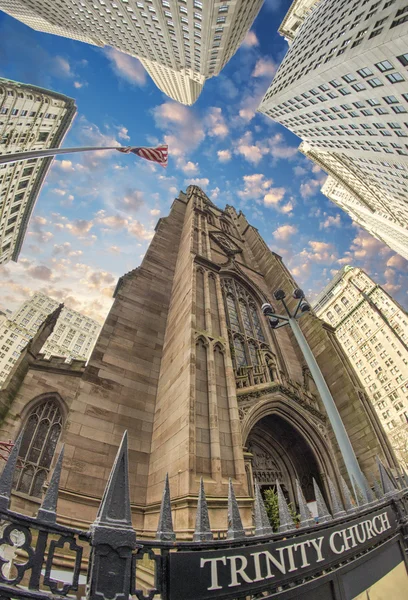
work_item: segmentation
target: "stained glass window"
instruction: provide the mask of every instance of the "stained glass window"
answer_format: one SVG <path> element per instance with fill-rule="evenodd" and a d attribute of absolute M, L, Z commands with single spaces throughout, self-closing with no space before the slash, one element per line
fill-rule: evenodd
<path fill-rule="evenodd" d="M 240 338 L 236 337 L 234 339 L 235 357 L 237 368 L 247 365 L 247 361 L 246 358 L 244 345 Z"/>
<path fill-rule="evenodd" d="M 263 341 L 265 341 L 265 337 L 264 337 L 259 319 L 255 306 L 250 306 L 252 320 L 254 327 L 257 339 Z"/>
<path fill-rule="evenodd" d="M 237 313 L 235 300 L 234 299 L 231 295 L 227 295 L 227 302 L 229 318 L 230 324 L 232 329 L 236 331 L 240 331 L 240 326 Z"/>
<path fill-rule="evenodd" d="M 241 313 L 243 323 L 246 335 L 250 337 L 253 337 L 253 333 L 247 307 L 245 301 L 241 299 L 239 302 Z"/>
<path fill-rule="evenodd" d="M 44 483 L 48 475 L 52 460 L 62 427 L 62 415 L 58 403 L 54 400 L 48 400 L 36 406 L 28 417 L 25 427 L 19 454 L 19 463 L 20 469 L 16 471 L 15 482 L 15 490 L 36 497 L 41 497 Z"/>

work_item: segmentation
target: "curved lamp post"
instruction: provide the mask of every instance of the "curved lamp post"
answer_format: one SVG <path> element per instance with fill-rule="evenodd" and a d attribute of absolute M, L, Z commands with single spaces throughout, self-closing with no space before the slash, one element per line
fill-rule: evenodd
<path fill-rule="evenodd" d="M 310 311 L 310 304 L 305 300 L 304 292 L 300 289 L 294 289 L 293 296 L 298 302 L 296 309 L 292 315 L 285 301 L 286 293 L 280 289 L 274 292 L 274 296 L 277 301 L 281 302 L 285 310 L 285 315 L 277 314 L 271 304 L 267 303 L 262 305 L 262 312 L 269 322 L 272 329 L 277 329 L 289 324 L 303 354 L 323 403 L 338 443 L 352 485 L 358 485 L 364 495 L 365 489 L 365 481 L 347 433 L 333 398 L 316 360 L 302 332 L 298 322 L 300 317 Z"/>

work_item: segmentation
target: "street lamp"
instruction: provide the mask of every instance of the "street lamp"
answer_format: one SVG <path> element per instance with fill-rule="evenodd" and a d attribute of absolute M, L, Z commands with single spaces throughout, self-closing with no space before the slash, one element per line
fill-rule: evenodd
<path fill-rule="evenodd" d="M 281 302 L 284 307 L 286 315 L 277 314 L 271 304 L 267 303 L 262 305 L 262 312 L 269 322 L 272 329 L 278 329 L 289 324 L 303 354 L 323 403 L 335 435 L 352 485 L 357 484 L 364 495 L 365 493 L 365 481 L 347 433 L 333 398 L 312 352 L 299 326 L 298 320 L 304 314 L 310 311 L 311 307 L 305 298 L 304 292 L 298 288 L 293 291 L 293 298 L 299 301 L 293 315 L 290 311 L 285 301 L 286 294 L 282 289 L 276 290 L 273 295 L 277 301 Z"/>

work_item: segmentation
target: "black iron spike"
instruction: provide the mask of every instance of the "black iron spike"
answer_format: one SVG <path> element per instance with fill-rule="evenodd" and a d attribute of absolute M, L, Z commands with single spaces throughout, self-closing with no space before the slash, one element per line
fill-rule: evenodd
<path fill-rule="evenodd" d="M 358 510 L 358 506 L 356 501 L 353 495 L 350 491 L 343 477 L 340 474 L 340 478 L 343 495 L 345 502 L 344 501 L 345 508 L 347 513 L 352 513 L 357 511 Z"/>
<path fill-rule="evenodd" d="M 376 498 L 368 481 L 364 474 L 365 473 L 362 473 L 364 485 L 365 489 L 364 490 L 367 501 L 367 504 L 372 504 L 376 502 Z"/>
<path fill-rule="evenodd" d="M 228 524 L 227 539 L 240 539 L 245 538 L 245 531 L 244 531 L 241 518 L 237 501 L 235 495 L 233 487 L 231 477 L 229 480 L 228 503 Z"/>
<path fill-rule="evenodd" d="M 94 525 L 95 526 L 109 526 L 113 524 L 117 527 L 126 528 L 132 527 L 129 486 L 128 459 L 128 436 L 127 431 L 125 431 L 107 482 Z"/>
<path fill-rule="evenodd" d="M 344 509 L 343 505 L 335 487 L 329 476 L 327 476 L 327 480 L 331 499 L 333 510 L 333 518 L 340 518 L 346 516 L 347 513 Z"/>
<path fill-rule="evenodd" d="M 313 484 L 317 506 L 318 520 L 319 523 L 324 523 L 332 520 L 332 516 L 329 512 L 319 487 L 313 477 Z"/>
<path fill-rule="evenodd" d="M 41 506 L 37 514 L 37 518 L 50 523 L 56 523 L 56 516 L 58 497 L 59 485 L 64 453 L 64 446 L 63 444 L 51 478 L 48 487 L 47 491 Z"/>
<path fill-rule="evenodd" d="M 302 528 L 311 526 L 315 524 L 315 520 L 313 518 L 305 499 L 300 485 L 298 480 L 296 478 L 296 488 L 299 508 L 300 518 L 300 527 Z"/>
<path fill-rule="evenodd" d="M 208 510 L 203 481 L 203 479 L 201 476 L 197 508 L 195 531 L 193 535 L 193 541 L 201 542 L 202 541 L 208 541 L 213 540 L 213 535 L 210 526 Z"/>
<path fill-rule="evenodd" d="M 255 488 L 254 511 L 255 535 L 271 535 L 273 532 L 266 510 L 262 497 L 258 482 L 255 480 L 254 490 Z"/>
<path fill-rule="evenodd" d="M 386 469 L 378 456 L 377 455 L 376 459 L 380 475 L 380 479 L 385 496 L 391 496 L 397 494 L 399 489 L 395 486 Z"/>
<path fill-rule="evenodd" d="M 176 536 L 173 527 L 172 515 L 171 508 L 171 500 L 170 493 L 169 480 L 168 473 L 166 473 L 165 482 L 161 506 L 158 526 L 156 534 L 156 539 L 163 541 L 176 541 Z"/>
<path fill-rule="evenodd" d="M 296 528 L 293 519 L 290 514 L 286 500 L 281 489 L 280 485 L 278 481 L 276 481 L 276 486 L 278 498 L 279 516 L 280 523 L 279 528 L 279 532 L 282 533 L 292 530 Z"/>
<path fill-rule="evenodd" d="M 21 431 L 14 444 L 0 477 L 0 511 L 7 511 L 9 507 L 14 475 L 16 467 L 23 435 L 23 431 Z"/>
<path fill-rule="evenodd" d="M 366 491 L 365 488 L 363 491 L 352 474 L 352 481 L 355 493 L 357 503 L 358 507 L 359 508 L 367 506 L 368 502 L 368 500 L 366 495 Z M 364 474 L 363 477 L 364 479 Z"/>
<path fill-rule="evenodd" d="M 384 497 L 384 493 L 381 488 L 381 486 L 374 473 L 371 473 L 371 477 L 373 482 L 373 486 L 375 491 L 375 495 L 376 495 L 378 501 L 382 501 Z"/>

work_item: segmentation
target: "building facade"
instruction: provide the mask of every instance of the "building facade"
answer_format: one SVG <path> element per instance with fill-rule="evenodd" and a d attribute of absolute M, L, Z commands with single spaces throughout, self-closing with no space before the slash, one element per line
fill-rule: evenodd
<path fill-rule="evenodd" d="M 12 370 L 22 351 L 37 332 L 47 316 L 58 308 L 58 302 L 40 292 L 36 292 L 33 297 L 23 303 L 11 316 L 0 323 L 0 388 Z M 99 323 L 69 308 L 63 308 L 53 332 L 42 347 L 41 352 L 45 360 L 49 360 L 52 356 L 63 357 L 69 361 L 74 360 L 86 361 L 90 355 L 100 330 Z"/>
<path fill-rule="evenodd" d="M 385 430 L 400 461 L 408 468 L 408 314 L 392 298 L 361 269 L 345 266 L 319 295 L 314 303 L 314 309 L 317 315 L 333 326 L 336 336 L 358 375 L 365 390 L 377 412 Z"/>
<path fill-rule="evenodd" d="M 31 150 L 37 150 L 60 146 L 76 115 L 76 107 L 73 99 L 49 90 L 0 78 L 0 155 Z M 11 260 L 17 261 L 25 236 L 29 220 L 46 175 L 53 158 L 45 158 L 0 165 L 0 264 L 4 264 Z"/>
<path fill-rule="evenodd" d="M 0 0 L 0 8 L 34 29 L 66 37 L 99 46 L 107 45 L 139 59 L 157 86 L 173 100 L 189 105 L 196 101 L 207 79 L 217 75 L 238 49 L 261 7 L 264 0 L 142 0 L 122 0 L 96 3 L 92 0 L 75 1 L 68 5 L 65 0 L 54 0 L 51 13 L 46 0 Z"/>
<path fill-rule="evenodd" d="M 291 44 L 295 37 L 298 30 L 308 15 L 319 0 L 293 0 L 293 1 L 278 30 L 281 35 Z"/>
<path fill-rule="evenodd" d="M 408 230 L 408 205 L 406 199 L 408 176 L 408 128 L 407 124 L 408 104 L 408 36 L 406 22 L 406 8 L 403 0 L 387 0 L 372 7 L 371 3 L 352 0 L 323 0 L 314 6 L 300 26 L 290 47 L 260 105 L 259 111 L 273 118 L 304 140 L 307 154 L 341 183 L 347 184 L 351 192 L 363 197 L 368 206 L 390 216 L 398 226 Z"/>
<path fill-rule="evenodd" d="M 262 315 L 261 306 L 278 287 L 285 290 L 292 306 L 291 293 L 296 284 L 279 256 L 271 252 L 255 228 L 231 206 L 221 210 L 212 203 L 201 189 L 192 185 L 175 199 L 168 216 L 159 220 L 154 237 L 139 267 L 120 278 L 115 293 L 115 300 L 87 365 L 74 360 L 71 366 L 35 355 L 40 342 L 34 338 L 29 352 L 24 350 L 0 392 L 1 439 L 14 439 L 20 430 L 25 432 L 20 457 L 24 466 L 13 498 L 17 508 L 32 512 L 41 483 L 47 477 L 53 452 L 65 443 L 64 467 L 61 478 L 59 512 L 66 521 L 83 525 L 93 520 L 123 432 L 128 430 L 131 501 L 134 523 L 140 535 L 155 535 L 166 472 L 169 476 L 174 525 L 180 536 L 190 538 L 194 529 L 200 477 L 204 478 L 212 528 L 225 531 L 229 478 L 233 480 L 246 526 L 252 527 L 253 477 L 264 487 L 273 487 L 278 478 L 288 499 L 294 501 L 297 478 L 309 503 L 314 501 L 313 478 L 320 483 L 329 502 L 327 477 L 340 486 L 340 474 L 346 475 L 344 465 L 316 388 L 289 327 L 273 331 Z M 363 471 L 371 473 L 378 453 L 392 469 L 396 462 L 378 417 L 330 327 L 311 313 L 301 320 L 303 331 L 329 385 Z M 52 444 L 48 444 L 45 461 L 41 449 L 31 456 L 31 447 L 43 448 L 43 441 L 37 439 L 37 427 L 45 421 L 53 431 Z"/>
<path fill-rule="evenodd" d="M 365 229 L 377 239 L 384 243 L 408 261 L 408 230 L 396 223 L 395 218 L 380 210 L 374 211 L 364 202 L 364 199 L 351 192 L 334 178 L 329 176 L 320 191 L 350 216 L 352 220 Z"/>

